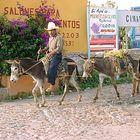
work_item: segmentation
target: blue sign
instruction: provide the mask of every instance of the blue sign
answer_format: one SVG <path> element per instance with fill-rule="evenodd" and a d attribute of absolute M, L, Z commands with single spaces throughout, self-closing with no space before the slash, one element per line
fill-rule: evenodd
<path fill-rule="evenodd" d="M 131 46 L 131 48 L 140 48 L 140 27 L 131 27 L 130 32 Z M 131 10 L 136 11 L 140 11 L 140 7 L 131 7 Z"/>

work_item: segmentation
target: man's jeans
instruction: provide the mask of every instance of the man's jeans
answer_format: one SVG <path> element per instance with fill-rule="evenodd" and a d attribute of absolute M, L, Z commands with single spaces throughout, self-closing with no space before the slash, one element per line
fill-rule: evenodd
<path fill-rule="evenodd" d="M 47 73 L 48 79 L 48 83 L 52 84 L 53 86 L 55 83 L 55 82 L 57 74 L 57 70 L 58 66 L 62 59 L 62 54 L 57 54 L 53 56 L 49 62 L 48 72 Z"/>

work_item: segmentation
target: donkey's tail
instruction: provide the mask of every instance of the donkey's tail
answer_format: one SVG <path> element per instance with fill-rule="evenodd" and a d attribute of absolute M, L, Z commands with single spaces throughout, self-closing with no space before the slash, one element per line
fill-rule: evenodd
<path fill-rule="evenodd" d="M 80 76 L 77 65 L 76 64 L 75 70 L 76 68 L 76 75 L 78 80 L 82 80 L 80 78 Z"/>

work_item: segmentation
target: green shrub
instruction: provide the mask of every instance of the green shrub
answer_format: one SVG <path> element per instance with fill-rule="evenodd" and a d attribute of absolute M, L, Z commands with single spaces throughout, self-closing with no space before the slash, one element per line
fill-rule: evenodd
<path fill-rule="evenodd" d="M 54 19 L 48 11 L 54 10 L 53 9 L 53 7 L 48 7 L 47 5 L 47 1 L 45 0 L 46 1 L 41 1 L 41 4 L 35 14 L 35 17 L 30 16 L 27 12 L 25 12 L 24 6 L 23 6 L 18 3 L 18 7 L 22 12 L 22 9 L 25 13 L 24 17 L 25 15 L 26 17 L 24 21 L 23 21 L 19 19 L 15 20 L 8 20 L 6 16 L 2 15 L 0 15 L 0 72 L 3 72 L 3 74 L 9 74 L 9 65 L 7 64 L 5 64 L 4 60 L 19 58 L 30 57 L 34 59 L 38 58 L 37 57 L 37 52 L 40 47 L 44 47 L 47 45 L 48 41 L 48 35 L 44 30 L 45 27 L 47 27 L 48 22 L 52 21 L 55 22 L 56 25 L 60 25 L 60 21 L 58 19 Z"/>

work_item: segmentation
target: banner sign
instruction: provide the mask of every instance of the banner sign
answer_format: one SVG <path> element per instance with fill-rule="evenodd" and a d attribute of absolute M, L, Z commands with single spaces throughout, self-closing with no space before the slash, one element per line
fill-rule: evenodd
<path fill-rule="evenodd" d="M 95 51 L 108 50 L 113 49 L 116 47 L 116 43 L 117 25 L 117 14 L 116 9 L 110 9 L 94 7 L 90 7 L 90 25 L 90 49 L 91 51 Z"/>
<path fill-rule="evenodd" d="M 117 15 L 118 13 L 118 26 L 131 27 L 133 27 L 140 26 L 140 12 L 138 11 L 132 11 L 122 10 L 118 10 Z"/>

